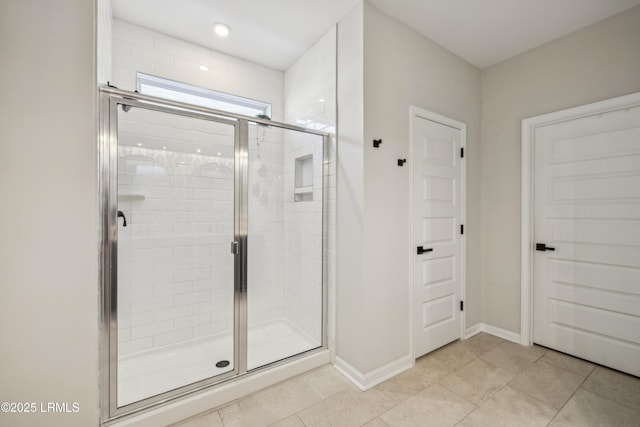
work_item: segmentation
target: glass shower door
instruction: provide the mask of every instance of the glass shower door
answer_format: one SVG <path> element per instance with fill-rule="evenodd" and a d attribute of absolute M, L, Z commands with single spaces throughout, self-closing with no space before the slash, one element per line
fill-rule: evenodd
<path fill-rule="evenodd" d="M 235 258 L 229 249 L 235 235 L 234 210 L 235 206 L 234 169 L 236 134 L 236 122 L 164 111 L 134 103 L 117 107 L 117 274 L 117 355 L 116 359 L 117 407 L 121 407 L 189 385 L 217 378 L 221 379 L 237 374 L 237 344 L 234 333 L 237 315 L 234 278 Z"/>
<path fill-rule="evenodd" d="M 323 164 L 324 137 L 318 135 L 269 125 L 250 123 L 248 131 L 248 198 L 247 325 L 247 369 L 252 370 L 322 346 L 323 326 Z"/>

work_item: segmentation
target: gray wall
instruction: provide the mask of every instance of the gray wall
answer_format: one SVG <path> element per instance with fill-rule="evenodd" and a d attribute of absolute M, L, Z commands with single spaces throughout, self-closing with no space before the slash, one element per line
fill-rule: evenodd
<path fill-rule="evenodd" d="M 413 105 L 461 121 L 467 125 L 467 198 L 466 202 L 467 222 L 467 328 L 480 322 L 480 260 L 476 255 L 480 248 L 480 73 L 477 68 L 372 6 L 365 8 L 365 121 L 366 185 L 367 225 L 372 231 L 371 242 L 366 245 L 372 250 L 368 271 L 372 280 L 386 282 L 391 289 L 408 283 L 410 270 L 407 252 L 414 242 L 409 235 L 409 181 L 409 167 L 397 168 L 396 158 L 406 158 L 409 154 L 409 107 Z M 385 141 L 379 149 L 372 148 L 371 140 L 381 138 Z"/>
<path fill-rule="evenodd" d="M 411 360 L 409 257 L 412 239 L 409 235 L 409 168 L 398 168 L 395 159 L 409 157 L 409 106 L 415 105 L 464 122 L 468 125 L 468 212 L 470 220 L 469 254 L 479 251 L 479 198 L 480 72 L 476 68 L 365 2 L 362 12 L 356 10 L 352 15 L 364 14 L 364 24 L 351 25 L 351 29 L 363 25 L 364 37 L 355 31 L 349 32 L 343 20 L 338 27 L 338 125 L 338 249 L 337 356 L 365 377 L 363 383 L 376 382 L 374 370 L 381 368 L 392 370 Z M 479 272 L 479 260 L 469 256 L 469 326 L 480 321 Z M 372 147 L 373 138 L 382 138 L 384 142 L 378 149 Z M 358 48 L 364 49 L 363 59 L 358 55 Z"/>
<path fill-rule="evenodd" d="M 482 256 L 483 276 L 482 296 L 483 322 L 514 332 L 520 331 L 520 229 L 521 119 L 640 91 L 640 6 L 483 70 L 482 75 L 482 162 L 481 179 L 482 205 L 482 251 L 469 253 L 471 257 Z"/>
<path fill-rule="evenodd" d="M 62 0 L 54 2 L 23 0 L 19 1 L 3 1 L 0 7 L 0 49 L 2 53 L 0 117 L 0 196 L 0 350 L 0 402 L 35 402 L 39 406 L 34 414 L 0 414 L 0 426 L 89 426 L 98 424 L 98 270 L 95 102 L 96 89 L 94 24 L 95 20 L 94 1 Z M 79 413 L 40 413 L 40 402 L 79 403 Z"/>
<path fill-rule="evenodd" d="M 362 306 L 359 302 L 363 289 L 362 267 L 363 255 L 363 190 L 364 182 L 363 135 L 364 129 L 363 102 L 363 6 L 361 3 L 339 22 L 337 28 L 337 139 L 336 198 L 337 210 L 336 227 L 336 352 L 338 356 L 355 366 L 362 364 L 362 331 L 366 326 L 363 322 Z"/>

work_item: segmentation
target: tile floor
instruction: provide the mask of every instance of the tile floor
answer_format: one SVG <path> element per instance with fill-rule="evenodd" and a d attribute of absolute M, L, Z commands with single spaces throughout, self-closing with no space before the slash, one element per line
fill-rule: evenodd
<path fill-rule="evenodd" d="M 365 392 L 361 392 L 328 365 L 261 391 L 221 408 L 197 416 L 179 423 L 174 427 L 288 427 L 355 426 L 373 427 L 398 426 L 583 426 L 640 427 L 640 379 L 541 347 L 525 347 L 482 333 L 463 341 L 457 341 L 419 359 L 413 368 Z"/>

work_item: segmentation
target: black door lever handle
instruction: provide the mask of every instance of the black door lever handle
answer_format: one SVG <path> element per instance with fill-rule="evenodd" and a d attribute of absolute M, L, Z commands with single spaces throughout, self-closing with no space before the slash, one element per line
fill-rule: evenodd
<path fill-rule="evenodd" d="M 536 243 L 536 251 L 555 251 L 555 248 L 546 246 L 546 244 L 542 243 Z"/>
<path fill-rule="evenodd" d="M 119 210 L 117 213 L 117 217 L 119 218 L 122 217 L 123 219 L 123 227 L 126 227 L 127 225 L 126 217 L 125 216 L 123 212 Z"/>
<path fill-rule="evenodd" d="M 430 248 L 424 249 L 423 246 L 418 246 L 417 249 L 417 254 L 419 255 L 428 252 L 432 252 L 433 250 L 433 248 Z"/>

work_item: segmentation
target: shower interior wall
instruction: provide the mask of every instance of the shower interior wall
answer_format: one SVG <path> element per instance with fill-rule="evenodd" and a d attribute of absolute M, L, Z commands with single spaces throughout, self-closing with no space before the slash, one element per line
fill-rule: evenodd
<path fill-rule="evenodd" d="M 322 151 L 316 141 L 310 145 L 304 136 L 293 132 L 251 125 L 249 136 L 250 161 L 249 166 L 250 255 L 249 260 L 249 326 L 283 320 L 288 321 L 320 345 L 322 321 L 322 167 Z M 174 209 L 177 197 L 215 196 L 227 201 L 232 194 L 228 179 L 182 182 L 185 188 L 151 194 L 148 188 L 127 188 L 132 193 L 147 191 L 146 201 L 132 203 L 152 205 L 152 209 L 131 219 L 138 230 L 165 229 L 174 236 L 171 244 L 161 250 L 147 248 L 137 265 L 129 265 L 121 279 L 119 301 L 119 335 L 120 355 L 130 354 L 230 331 L 232 310 L 216 307 L 215 300 L 230 301 L 223 288 L 230 278 L 226 272 L 233 258 L 225 255 L 224 234 L 217 234 L 213 223 L 200 222 L 202 229 L 209 233 L 209 240 L 203 238 L 190 246 L 179 240 L 180 228 L 197 226 L 180 225 L 180 221 L 190 220 L 202 206 L 202 200 L 194 200 L 179 212 Z M 298 90 L 285 94 L 285 73 L 198 46 L 118 20 L 113 19 L 112 84 L 122 89 L 136 90 L 136 71 L 271 103 L 273 120 L 283 120 L 285 108 L 289 102 L 302 114 L 306 109 L 300 102 L 305 96 Z M 295 202 L 294 195 L 295 159 L 313 154 L 313 201 Z M 203 130 L 186 128 L 182 120 L 154 124 L 153 138 L 170 138 L 178 134 L 190 141 L 197 141 Z M 216 160 L 216 153 L 195 153 L 195 144 L 191 153 L 177 153 L 190 165 L 230 161 L 228 152 Z M 124 139 L 150 128 L 148 123 L 135 123 L 122 114 Z M 149 158 L 159 157 L 158 150 L 133 145 L 132 138 L 126 149 Z M 122 233 L 122 250 L 139 250 L 143 240 L 126 242 L 126 233 Z M 123 169 L 122 183 L 144 180 Z M 325 100 L 329 106 L 336 91 L 324 86 Z M 161 282 L 153 282 L 159 270 L 172 271 Z M 308 52 L 292 68 L 316 57 Z M 295 114 L 287 114 L 286 122 L 299 122 Z M 229 135 L 218 135 L 227 141 L 221 144 L 229 146 Z M 319 83 L 306 79 L 304 87 Z M 209 71 L 202 71 L 199 65 L 207 65 Z"/>
<path fill-rule="evenodd" d="M 335 161 L 336 143 L 336 27 L 332 26 L 324 35 L 287 69 L 284 75 L 284 110 L 285 122 L 319 130 L 329 133 L 323 160 L 322 152 L 317 149 L 312 153 L 310 145 L 304 143 L 304 135 L 298 135 L 294 138 L 285 139 L 285 178 L 291 180 L 285 183 L 287 202 L 285 206 L 285 223 L 296 228 L 286 232 L 285 258 L 288 266 L 298 260 L 303 262 L 294 269 L 287 269 L 288 275 L 284 283 L 287 317 L 302 327 L 305 333 L 313 337 L 321 336 L 319 329 L 322 325 L 322 313 L 318 291 L 321 287 L 320 277 L 317 272 L 320 267 L 319 251 L 306 243 L 321 244 L 324 232 L 327 262 L 326 279 L 328 287 L 328 303 L 327 336 L 329 350 L 334 349 L 335 318 L 333 308 L 335 303 L 336 181 Z M 293 171 L 295 160 L 313 153 L 313 202 L 292 202 Z M 326 218 L 326 229 L 318 228 L 323 206 L 319 203 L 323 172 L 326 177 L 323 200 Z M 303 232 L 302 242 L 296 241 Z M 299 305 L 298 300 L 307 302 Z"/>

